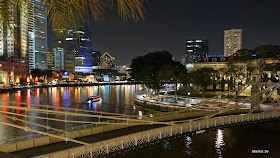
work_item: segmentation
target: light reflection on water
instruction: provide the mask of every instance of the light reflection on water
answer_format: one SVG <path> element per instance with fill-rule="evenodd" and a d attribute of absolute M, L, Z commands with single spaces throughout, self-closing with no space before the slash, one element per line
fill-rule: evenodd
<path fill-rule="evenodd" d="M 55 107 L 65 107 L 82 109 L 96 111 L 102 111 L 107 112 L 129 114 L 133 115 L 138 113 L 138 109 L 133 109 L 133 97 L 135 92 L 139 91 L 140 85 L 107 85 L 105 86 L 98 86 L 76 87 L 56 87 L 42 88 L 27 90 L 5 93 L 0 93 L 0 104 L 5 105 L 21 107 L 30 107 L 38 109 L 47 109 L 44 107 L 40 107 L 33 105 L 25 105 L 17 103 L 14 104 L 5 102 L 3 101 L 12 101 L 28 103 L 32 104 L 51 105 L 52 109 L 58 111 L 62 110 Z M 0 111 L 5 115 L 0 116 L 0 120 L 5 122 L 14 123 L 18 125 L 26 126 L 26 124 L 20 121 L 13 121 L 4 116 L 13 116 L 3 112 L 12 112 L 18 114 L 16 117 L 21 119 L 26 120 L 26 114 L 25 110 L 14 110 L 10 108 L 2 107 Z M 5 138 L 9 138 L 24 135 L 26 134 L 26 132 L 15 128 L 0 124 L 0 139 Z M 55 128 L 64 129 L 66 125 L 62 122 L 47 121 L 46 119 L 32 118 L 28 117 L 27 120 L 31 122 L 36 123 L 43 125 L 49 125 Z M 27 115 L 31 116 L 44 117 L 48 117 L 60 119 L 64 119 L 64 115 L 56 114 L 57 115 L 40 113 L 32 111 L 28 111 Z M 90 104 L 86 103 L 88 97 L 94 95 L 101 95 L 102 99 L 102 102 L 97 102 Z M 72 116 L 68 116 L 68 119 L 74 120 L 93 121 L 97 121 L 93 118 L 89 118 Z M 27 126 L 33 129 L 45 131 L 47 130 L 42 127 L 36 126 L 31 124 L 27 124 Z M 67 123 L 67 127 L 81 125 L 76 123 Z M 142 114 L 147 114 L 144 110 Z M 30 131 L 29 134 L 33 134 Z"/>
<path fill-rule="evenodd" d="M 191 150 L 192 140 L 190 136 L 186 136 L 186 139 L 185 144 L 186 150 L 184 151 L 187 156 L 193 155 L 192 154 Z"/>
<path fill-rule="evenodd" d="M 223 147 L 225 144 L 224 140 L 223 139 L 223 131 L 220 129 L 217 130 L 215 145 L 217 154 L 218 154 L 219 158 L 222 158 L 223 157 L 222 153 Z"/>

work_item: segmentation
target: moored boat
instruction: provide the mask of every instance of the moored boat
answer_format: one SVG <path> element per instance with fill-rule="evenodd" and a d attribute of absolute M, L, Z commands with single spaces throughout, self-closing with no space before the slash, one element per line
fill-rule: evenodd
<path fill-rule="evenodd" d="M 101 100 L 101 96 L 90 96 L 87 101 L 90 102 L 96 102 Z"/>

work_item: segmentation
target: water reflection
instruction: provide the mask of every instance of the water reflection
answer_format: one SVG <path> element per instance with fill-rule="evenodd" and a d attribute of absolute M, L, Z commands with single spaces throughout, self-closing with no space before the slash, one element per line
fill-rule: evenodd
<path fill-rule="evenodd" d="M 164 148 L 166 152 L 171 149 L 171 145 L 169 141 L 164 141 L 163 144 L 163 148 Z"/>
<path fill-rule="evenodd" d="M 139 91 L 139 85 L 108 85 L 104 86 L 99 86 L 77 87 L 58 87 L 40 88 L 28 90 L 24 90 L 15 92 L 4 93 L 0 94 L 0 105 L 14 106 L 21 107 L 30 107 L 38 109 L 47 109 L 46 107 L 42 107 L 30 104 L 50 105 L 49 110 L 62 111 L 58 107 L 76 108 L 81 109 L 95 111 L 100 111 L 116 113 L 133 114 L 137 114 L 139 109 L 133 108 L 133 97 L 135 92 Z M 55 128 L 61 129 L 65 128 L 65 124 L 62 122 L 49 121 L 45 119 L 39 118 L 29 117 L 25 117 L 25 115 L 29 116 L 44 117 L 55 118 L 60 119 L 64 119 L 64 115 L 58 114 L 52 114 L 40 113 L 28 110 L 26 114 L 26 110 L 14 110 L 11 108 L 6 107 L 2 107 L 0 110 L 4 115 L 0 116 L 0 121 L 6 121 L 4 122 L 15 123 L 10 119 L 4 117 L 5 115 L 12 116 L 9 112 L 16 114 L 15 116 L 18 118 L 43 125 L 48 125 Z M 23 130 L 19 130 L 15 128 L 6 126 L 0 124 L 0 138 L 8 138 L 27 134 Z M 88 97 L 94 95 L 101 95 L 102 101 L 90 104 L 86 103 Z M 71 120 L 80 121 L 94 121 L 94 118 L 90 118 L 71 116 L 66 117 Z M 44 131 L 48 130 L 31 124 L 26 125 L 33 129 Z M 5 101 L 13 101 L 26 103 L 28 104 L 13 103 L 15 104 L 4 102 Z M 67 127 L 80 125 L 81 124 L 75 123 L 68 123 Z M 16 121 L 16 124 L 19 125 L 25 126 L 26 124 L 20 121 Z M 143 115 L 144 115 L 151 112 L 143 111 Z"/>
<path fill-rule="evenodd" d="M 190 136 L 186 136 L 185 147 L 186 147 L 185 154 L 188 156 L 192 155 L 191 154 L 191 150 L 192 140 Z"/>
<path fill-rule="evenodd" d="M 218 129 L 217 132 L 215 144 L 216 150 L 217 153 L 219 158 L 222 158 L 223 157 L 222 153 L 223 147 L 225 144 L 224 140 L 223 139 L 223 131 L 220 129 Z"/>

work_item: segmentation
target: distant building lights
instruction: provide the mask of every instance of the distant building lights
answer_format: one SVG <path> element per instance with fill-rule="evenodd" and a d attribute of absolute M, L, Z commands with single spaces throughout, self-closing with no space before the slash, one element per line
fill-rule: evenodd
<path fill-rule="evenodd" d="M 92 71 L 92 67 L 78 66 L 75 67 L 75 72 L 84 73 L 88 73 Z"/>
<path fill-rule="evenodd" d="M 67 38 L 64 40 L 69 41 L 73 40 L 73 38 Z"/>
<path fill-rule="evenodd" d="M 224 55 L 207 55 L 208 58 L 213 57 L 224 57 Z"/>

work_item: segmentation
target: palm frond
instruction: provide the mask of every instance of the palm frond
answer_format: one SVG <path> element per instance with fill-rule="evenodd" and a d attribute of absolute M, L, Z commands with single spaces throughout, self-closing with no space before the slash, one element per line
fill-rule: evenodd
<path fill-rule="evenodd" d="M 140 19 L 144 19 L 145 14 L 145 10 L 143 5 L 144 1 L 142 0 L 111 0 L 111 4 L 114 4 L 115 1 L 117 1 L 118 9 L 118 14 L 125 20 L 127 20 L 131 18 L 136 22 L 140 20 Z"/>
<path fill-rule="evenodd" d="M 55 32 L 59 35 L 63 35 L 67 34 L 68 30 L 78 30 L 86 18 L 89 8 L 92 15 L 94 23 L 95 22 L 101 23 L 104 22 L 104 13 L 106 7 L 112 7 L 117 4 L 118 9 L 118 13 L 121 18 L 126 21 L 130 19 L 136 22 L 142 19 L 144 19 L 145 11 L 143 4 L 149 0 L 41 0 L 40 8 L 34 8 L 34 5 L 32 5 L 32 0 L 0 0 L 0 23 L 5 25 L 7 27 L 12 31 L 14 31 L 15 20 L 14 15 L 23 10 L 32 10 L 36 13 L 41 12 L 42 15 L 47 14 L 44 16 L 48 17 L 49 24 Z M 41 21 L 39 21 L 33 18 L 35 25 Z M 15 8 L 13 13 L 9 7 Z M 27 14 L 27 16 L 32 16 L 31 14 Z M 31 18 L 27 18 L 30 20 Z"/>

